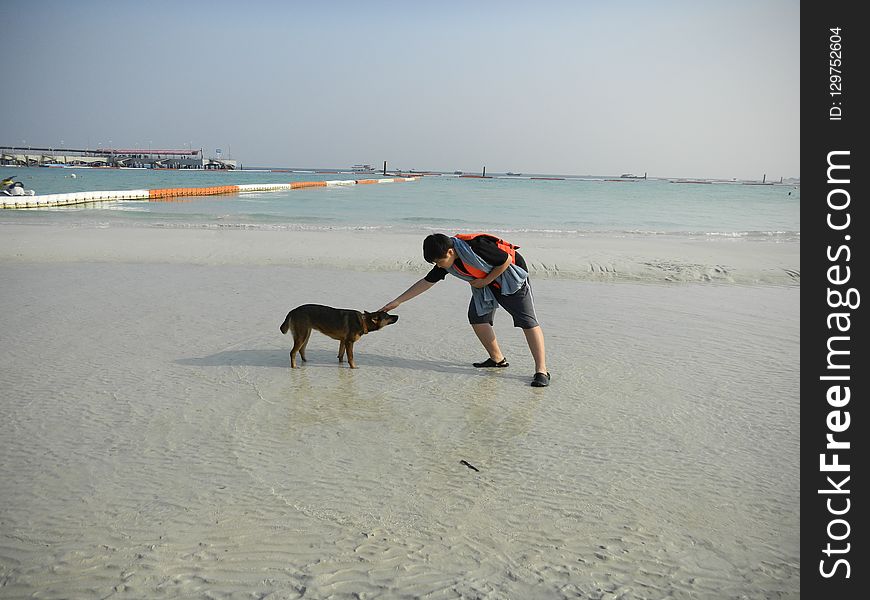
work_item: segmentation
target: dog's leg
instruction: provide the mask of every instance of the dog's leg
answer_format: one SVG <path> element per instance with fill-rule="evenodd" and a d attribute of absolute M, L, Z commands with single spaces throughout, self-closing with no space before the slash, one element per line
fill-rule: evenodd
<path fill-rule="evenodd" d="M 344 340 L 342 340 L 341 339 L 339 348 L 338 357 L 339 362 L 343 362 L 344 360 L 344 356 L 345 352 L 346 344 Z"/>
<path fill-rule="evenodd" d="M 296 356 L 297 348 L 294 342 L 294 345 L 290 353 L 290 358 L 291 368 L 294 368 L 293 369 L 297 368 L 296 360 Z"/>
<path fill-rule="evenodd" d="M 305 351 L 307 347 L 307 344 L 310 338 L 311 332 L 310 329 L 304 337 L 304 340 L 299 350 L 299 354 L 303 362 L 308 362 L 305 355 Z"/>
<path fill-rule="evenodd" d="M 354 341 L 350 340 L 345 341 L 345 345 L 347 353 L 348 361 L 350 368 L 354 369 L 357 368 L 354 361 L 353 348 Z"/>
<path fill-rule="evenodd" d="M 290 353 L 291 368 L 297 368 L 296 361 L 296 353 L 300 350 L 307 340 L 307 338 L 310 334 L 310 329 L 307 332 L 295 330 L 293 331 L 294 339 L 294 343 Z"/>

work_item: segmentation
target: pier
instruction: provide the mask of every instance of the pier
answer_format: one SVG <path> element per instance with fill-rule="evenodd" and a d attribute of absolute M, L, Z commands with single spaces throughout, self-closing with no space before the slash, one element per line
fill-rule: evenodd
<path fill-rule="evenodd" d="M 47 148 L 12 146 L 0 146 L 0 165 L 9 166 L 36 167 L 84 167 L 181 169 L 236 170 L 237 161 L 220 158 L 205 157 L 202 149 L 184 149 L 180 150 L 166 149 L 126 149 L 106 148 L 86 149 L 64 148 Z"/>

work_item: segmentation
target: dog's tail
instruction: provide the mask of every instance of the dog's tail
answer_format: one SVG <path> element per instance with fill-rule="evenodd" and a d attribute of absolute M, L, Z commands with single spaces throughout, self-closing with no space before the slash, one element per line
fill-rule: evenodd
<path fill-rule="evenodd" d="M 280 326 L 280 330 L 282 334 L 286 334 L 289 329 L 291 321 L 291 317 L 292 311 L 287 314 L 287 316 L 284 321 Z"/>

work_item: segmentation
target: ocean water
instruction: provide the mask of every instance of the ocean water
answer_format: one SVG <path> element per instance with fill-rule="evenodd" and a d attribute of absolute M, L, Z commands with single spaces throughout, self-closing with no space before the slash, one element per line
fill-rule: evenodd
<path fill-rule="evenodd" d="M 507 177 L 487 179 L 441 176 L 426 176 L 412 182 L 185 198 L 171 202 L 129 201 L 47 209 L 5 210 L 0 213 L 0 223 L 98 224 L 102 226 L 227 227 L 278 229 L 373 229 L 402 232 L 441 230 L 449 231 L 544 232 L 555 234 L 654 235 L 726 237 L 774 242 L 800 240 L 800 185 L 749 185 L 738 183 L 675 183 L 665 179 L 633 180 L 578 178 L 551 180 Z M 38 194 L 101 190 L 145 189 L 344 179 L 353 179 L 361 176 L 346 173 L 253 171 L 229 172 L 89 169 L 9 168 L 2 170 L 3 176 L 13 176 Z"/>

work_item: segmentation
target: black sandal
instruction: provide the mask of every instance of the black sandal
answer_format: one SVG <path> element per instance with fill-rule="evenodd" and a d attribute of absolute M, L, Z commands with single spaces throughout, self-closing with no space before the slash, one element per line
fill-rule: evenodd
<path fill-rule="evenodd" d="M 500 362 L 496 362 L 491 358 L 487 358 L 484 362 L 473 363 L 473 366 L 479 368 L 485 368 L 494 367 L 501 368 L 508 367 L 509 364 L 504 357 Z"/>
<path fill-rule="evenodd" d="M 545 387 L 549 385 L 550 380 L 550 376 L 549 372 L 545 373 L 540 372 L 536 372 L 533 381 L 531 382 L 531 386 L 536 387 Z"/>

